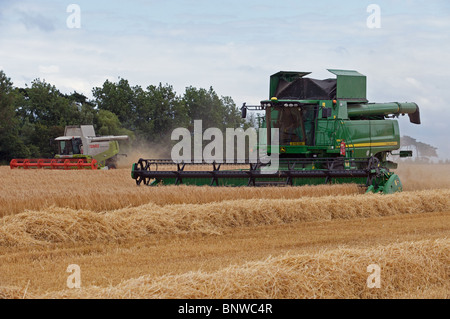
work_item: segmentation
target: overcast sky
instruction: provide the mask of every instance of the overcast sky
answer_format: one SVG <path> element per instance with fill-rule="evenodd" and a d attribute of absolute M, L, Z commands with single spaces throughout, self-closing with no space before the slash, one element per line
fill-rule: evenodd
<path fill-rule="evenodd" d="M 413 0 L 365 1 L 233 0 L 229 1 L 199 0 L 59 1 L 55 0 L 27 1 L 0 0 L 0 67 L 13 82 L 15 86 L 22 87 L 37 78 L 44 79 L 65 93 L 78 92 L 92 98 L 92 88 L 103 84 L 106 79 L 117 81 L 119 77 L 126 79 L 133 85 L 171 84 L 178 94 L 183 94 L 186 86 L 212 88 L 220 95 L 231 96 L 236 103 L 258 104 L 260 100 L 268 98 L 269 76 L 281 70 L 313 72 L 310 77 L 320 79 L 335 77 L 325 69 L 347 69 L 356 70 L 367 76 L 368 98 L 371 102 L 416 102 L 420 107 L 422 125 L 410 124 L 407 116 L 400 119 L 401 135 L 409 135 L 420 141 L 436 146 L 441 157 L 450 158 L 449 134 L 450 102 L 450 0 L 426 1 Z M 380 10 L 380 20 L 373 19 L 376 12 L 368 9 L 370 4 L 376 4 Z M 380 28 L 369 28 L 378 20 Z M 76 4 L 80 11 L 74 10 L 71 4 Z"/>

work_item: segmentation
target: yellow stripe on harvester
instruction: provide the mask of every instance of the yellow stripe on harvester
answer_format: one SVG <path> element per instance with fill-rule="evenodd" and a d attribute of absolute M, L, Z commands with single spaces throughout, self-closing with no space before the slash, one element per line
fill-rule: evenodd
<path fill-rule="evenodd" d="M 369 147 L 386 146 L 396 146 L 399 144 L 396 142 L 375 142 L 373 143 L 361 143 L 351 144 L 347 144 L 346 147 L 356 147 L 354 148 L 361 147 Z"/>

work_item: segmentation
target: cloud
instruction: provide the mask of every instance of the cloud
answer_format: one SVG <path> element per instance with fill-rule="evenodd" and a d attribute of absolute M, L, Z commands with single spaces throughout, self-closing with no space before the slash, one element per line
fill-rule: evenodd
<path fill-rule="evenodd" d="M 60 70 L 58 66 L 54 65 L 45 66 L 41 65 L 39 65 L 39 72 L 45 74 L 50 74 L 59 73 Z"/>
<path fill-rule="evenodd" d="M 47 32 L 51 32 L 55 30 L 55 26 L 53 21 L 42 14 L 38 13 L 19 12 L 20 18 L 20 20 L 25 26 L 28 30 L 37 29 L 41 31 Z"/>

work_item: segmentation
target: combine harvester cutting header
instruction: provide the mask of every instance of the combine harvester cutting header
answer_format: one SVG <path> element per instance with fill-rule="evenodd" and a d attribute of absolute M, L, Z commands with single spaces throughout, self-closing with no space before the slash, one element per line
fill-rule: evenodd
<path fill-rule="evenodd" d="M 129 137 L 125 135 L 121 136 L 96 136 L 93 125 L 82 125 L 80 126 L 66 126 L 64 136 L 57 137 L 54 141 L 58 144 L 58 152 L 53 159 L 13 159 L 10 163 L 10 169 L 21 168 L 27 169 L 32 168 L 59 169 L 87 169 L 116 168 L 117 158 L 119 154 L 119 140 L 128 140 Z"/>
<path fill-rule="evenodd" d="M 179 184 L 238 186 L 282 185 L 306 185 L 336 183 L 356 183 L 367 188 L 367 192 L 393 193 L 402 190 L 402 185 L 398 176 L 389 170 L 397 168 L 397 164 L 388 160 L 387 156 L 400 148 L 400 137 L 398 121 L 392 118 L 408 114 L 411 123 L 420 124 L 419 107 L 414 103 L 368 103 L 366 96 L 366 76 L 355 71 L 329 69 L 337 78 L 320 80 L 305 77 L 310 72 L 278 72 L 270 77 L 270 99 L 261 101 L 259 106 L 242 106 L 242 117 L 246 116 L 247 110 L 265 111 L 262 126 L 267 128 L 267 135 L 258 147 L 266 149 L 268 154 L 277 153 L 279 158 L 277 163 L 279 168 L 276 172 L 268 173 L 261 169 L 266 165 L 262 162 L 250 163 L 247 169 L 219 169 L 231 165 L 227 163 L 213 163 L 209 171 L 186 170 L 186 167 L 195 163 L 175 163 L 171 160 L 141 159 L 133 165 L 131 174 L 137 185 Z M 279 145 L 271 148 L 274 128 L 279 128 Z M 173 170 L 156 170 L 160 165 L 173 165 Z M 412 155 L 412 151 L 399 151 L 396 155 L 407 157 Z"/>

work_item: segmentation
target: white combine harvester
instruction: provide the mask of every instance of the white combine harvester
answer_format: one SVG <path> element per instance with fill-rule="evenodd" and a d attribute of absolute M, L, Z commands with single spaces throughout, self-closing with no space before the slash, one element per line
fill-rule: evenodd
<path fill-rule="evenodd" d="M 80 126 L 66 126 L 64 136 L 57 137 L 54 141 L 57 143 L 58 151 L 53 159 L 15 159 L 11 160 L 10 165 L 11 169 L 16 168 L 36 168 L 59 169 L 97 169 L 101 168 L 106 169 L 116 168 L 118 155 L 126 155 L 124 154 L 119 154 L 119 145 L 118 141 L 130 139 L 128 135 L 114 136 L 96 136 L 93 125 L 82 125 Z"/>

